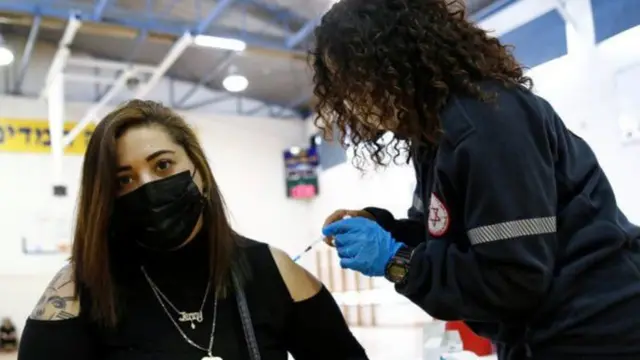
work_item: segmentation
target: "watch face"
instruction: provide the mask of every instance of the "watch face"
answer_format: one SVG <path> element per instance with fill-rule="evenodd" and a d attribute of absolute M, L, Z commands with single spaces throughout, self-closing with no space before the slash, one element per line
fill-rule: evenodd
<path fill-rule="evenodd" d="M 387 275 L 390 281 L 394 282 L 398 282 L 403 281 L 407 273 L 407 270 L 405 266 L 398 264 L 393 264 L 388 267 L 387 271 Z"/>

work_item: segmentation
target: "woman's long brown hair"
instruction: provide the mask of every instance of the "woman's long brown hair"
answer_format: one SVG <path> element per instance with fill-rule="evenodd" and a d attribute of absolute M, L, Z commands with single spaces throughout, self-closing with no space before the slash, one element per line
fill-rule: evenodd
<path fill-rule="evenodd" d="M 117 325 L 119 311 L 117 286 L 114 281 L 108 243 L 109 225 L 117 190 L 116 169 L 116 140 L 128 129 L 139 126 L 157 125 L 165 129 L 176 144 L 182 146 L 202 177 L 206 201 L 203 213 L 203 229 L 209 234 L 210 248 L 210 268 L 212 283 L 218 291 L 223 291 L 228 285 L 229 273 L 233 260 L 236 235 L 228 222 L 222 197 L 202 148 L 195 133 L 182 118 L 170 109 L 158 103 L 150 101 L 133 100 L 126 103 L 109 114 L 98 124 L 89 142 L 84 159 L 77 210 L 75 231 L 71 259 L 74 269 L 76 285 L 76 295 L 83 296 L 86 292 L 90 300 L 90 316 L 92 320 L 109 327 Z"/>

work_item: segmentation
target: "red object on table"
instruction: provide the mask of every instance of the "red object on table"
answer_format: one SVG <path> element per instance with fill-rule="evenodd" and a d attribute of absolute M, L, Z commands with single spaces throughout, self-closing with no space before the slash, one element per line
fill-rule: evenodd
<path fill-rule="evenodd" d="M 472 352 L 479 356 L 491 355 L 493 352 L 493 347 L 491 343 L 488 339 L 478 336 L 462 321 L 454 321 L 452 322 L 447 322 L 445 326 L 446 330 L 449 331 L 457 330 L 460 334 L 464 350 Z"/>

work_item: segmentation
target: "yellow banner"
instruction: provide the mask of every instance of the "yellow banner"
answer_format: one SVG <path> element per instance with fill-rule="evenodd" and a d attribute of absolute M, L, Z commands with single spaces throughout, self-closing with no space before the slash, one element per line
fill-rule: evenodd
<path fill-rule="evenodd" d="M 51 151 L 50 144 L 50 131 L 48 121 L 44 120 L 18 119 L 0 118 L 0 152 L 29 153 L 48 153 Z M 95 124 L 89 124 L 65 149 L 65 154 L 72 155 L 84 155 L 87 145 L 95 127 Z M 76 124 L 75 122 L 66 122 L 64 125 L 64 133 L 66 134 L 73 129 Z"/>

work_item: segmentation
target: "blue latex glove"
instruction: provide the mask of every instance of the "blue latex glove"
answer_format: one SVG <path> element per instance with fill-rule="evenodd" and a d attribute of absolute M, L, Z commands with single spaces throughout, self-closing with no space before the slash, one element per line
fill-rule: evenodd
<path fill-rule="evenodd" d="M 389 261 L 396 253 L 402 244 L 396 241 L 390 234 L 374 221 L 361 217 L 354 217 L 341 220 L 333 223 L 323 228 L 323 235 L 327 237 L 334 237 L 337 250 L 340 260 L 341 267 L 354 270 L 368 276 L 383 276 Z"/>

